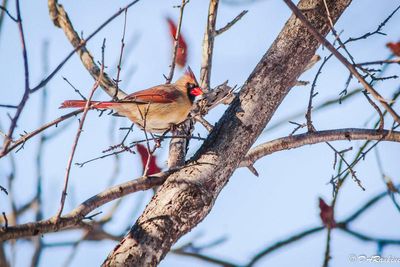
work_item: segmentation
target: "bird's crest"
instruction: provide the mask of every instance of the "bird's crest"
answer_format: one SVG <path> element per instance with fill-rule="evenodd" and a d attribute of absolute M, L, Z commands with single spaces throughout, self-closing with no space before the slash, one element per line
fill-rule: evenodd
<path fill-rule="evenodd" d="M 198 85 L 198 83 L 194 74 L 190 67 L 188 67 L 184 74 L 180 79 L 176 81 L 176 84 L 186 85 L 184 84 L 188 83 L 192 83 L 196 85 Z"/>

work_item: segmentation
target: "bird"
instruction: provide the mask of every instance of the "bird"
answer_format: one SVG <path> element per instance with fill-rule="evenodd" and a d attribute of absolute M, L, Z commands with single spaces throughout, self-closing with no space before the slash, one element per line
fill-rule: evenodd
<path fill-rule="evenodd" d="M 199 85 L 192 70 L 188 67 L 184 74 L 175 83 L 169 84 L 162 84 L 144 90 L 138 91 L 128 95 L 122 99 L 114 101 L 90 101 L 90 109 L 111 109 L 119 115 L 126 117 L 144 131 L 152 133 L 164 133 L 168 131 L 172 128 L 186 120 L 192 108 L 195 98 L 203 94 L 203 91 Z M 66 100 L 61 104 L 60 108 L 85 108 L 87 100 Z"/>

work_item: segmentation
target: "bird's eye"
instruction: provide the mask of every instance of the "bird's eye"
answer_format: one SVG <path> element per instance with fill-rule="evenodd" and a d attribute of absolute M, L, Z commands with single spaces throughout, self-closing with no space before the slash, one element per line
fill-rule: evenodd
<path fill-rule="evenodd" d="M 196 85 L 192 83 L 188 83 L 187 82 L 186 87 L 191 90 L 192 89 L 196 87 Z"/>

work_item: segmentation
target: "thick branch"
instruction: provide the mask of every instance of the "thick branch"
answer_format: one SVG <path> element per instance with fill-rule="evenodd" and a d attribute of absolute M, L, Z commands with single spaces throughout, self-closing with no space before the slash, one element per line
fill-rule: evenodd
<path fill-rule="evenodd" d="M 37 222 L 22 224 L 21 225 L 4 227 L 0 228 L 0 241 L 19 238 L 39 235 L 44 233 L 53 232 L 74 227 L 81 223 L 90 212 L 103 205 L 111 201 L 135 192 L 149 189 L 162 184 L 171 172 L 163 172 L 149 177 L 143 177 L 114 186 L 90 198 L 81 204 L 69 213 L 61 217 L 57 220 L 56 216 L 48 219 Z"/>
<path fill-rule="evenodd" d="M 289 20 L 280 34 L 249 77 L 240 93 L 232 103 L 202 146 L 185 168 L 171 175 L 159 190 L 128 234 L 109 255 L 102 266 L 156 266 L 179 238 L 189 231 L 205 218 L 210 211 L 218 195 L 246 153 L 265 127 L 282 101 L 296 81 L 314 54 L 319 45 L 309 32 L 293 15 Z M 299 5 L 301 9 L 306 10 L 308 19 L 322 34 L 326 35 L 330 27 L 325 23 L 324 8 L 322 1 L 312 0 L 302 0 Z M 330 0 L 328 3 L 333 21 L 337 20 L 352 0 Z"/>

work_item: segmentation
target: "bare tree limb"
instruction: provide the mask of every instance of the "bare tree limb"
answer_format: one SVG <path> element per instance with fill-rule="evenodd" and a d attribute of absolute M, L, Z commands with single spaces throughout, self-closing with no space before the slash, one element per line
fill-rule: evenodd
<path fill-rule="evenodd" d="M 400 132 L 385 130 L 382 131 L 378 130 L 349 128 L 345 129 L 342 129 L 310 132 L 302 134 L 294 135 L 276 139 L 257 146 L 249 151 L 242 161 L 239 166 L 243 167 L 254 164 L 260 158 L 275 152 L 285 150 L 296 148 L 301 146 L 314 144 L 323 142 L 343 140 L 376 140 L 400 142 Z"/>

